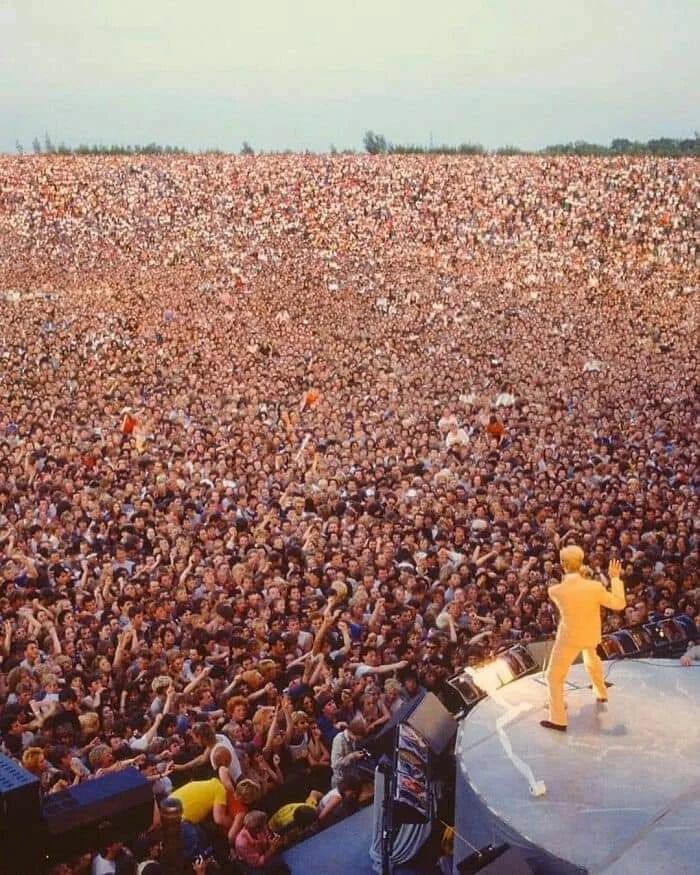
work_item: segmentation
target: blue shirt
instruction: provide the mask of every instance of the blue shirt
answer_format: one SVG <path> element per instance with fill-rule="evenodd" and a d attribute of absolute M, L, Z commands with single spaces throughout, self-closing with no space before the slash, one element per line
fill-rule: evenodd
<path fill-rule="evenodd" d="M 323 715 L 320 715 L 316 721 L 317 725 L 321 731 L 321 736 L 325 744 L 330 747 L 335 737 L 340 731 L 333 722 Z"/>

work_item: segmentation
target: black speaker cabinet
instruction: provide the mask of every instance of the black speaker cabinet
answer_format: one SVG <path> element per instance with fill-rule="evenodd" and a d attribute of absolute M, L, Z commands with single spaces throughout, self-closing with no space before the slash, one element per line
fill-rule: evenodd
<path fill-rule="evenodd" d="M 41 826 L 40 784 L 38 779 L 19 765 L 15 760 L 0 754 L 0 873 L 17 874 L 38 870 L 40 851 L 35 839 Z"/>
<path fill-rule="evenodd" d="M 398 726 L 407 721 L 408 718 L 420 704 L 421 699 L 416 698 L 411 702 L 403 704 L 384 726 L 375 734 L 363 740 L 362 746 L 377 760 L 384 755 L 392 757 L 395 746 L 396 730 Z"/>
<path fill-rule="evenodd" d="M 152 821 L 153 807 L 153 795 L 150 783 L 135 768 L 127 768 L 120 771 L 80 783 L 74 787 L 48 796 L 44 801 L 42 814 L 47 834 L 47 856 L 53 862 L 61 862 L 72 856 L 94 848 L 98 840 L 98 831 L 101 824 L 108 822 L 117 836 L 123 840 L 134 838 L 147 829 Z"/>
<path fill-rule="evenodd" d="M 428 744 L 432 753 L 441 754 L 453 739 L 457 729 L 457 722 L 451 714 L 434 694 L 428 692 L 405 721 L 408 725 L 421 734 Z"/>

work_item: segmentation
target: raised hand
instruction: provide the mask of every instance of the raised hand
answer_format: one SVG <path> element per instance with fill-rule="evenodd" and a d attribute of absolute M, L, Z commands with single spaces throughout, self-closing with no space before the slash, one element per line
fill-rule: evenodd
<path fill-rule="evenodd" d="M 608 574 L 611 579 L 615 578 L 619 579 L 621 575 L 621 565 L 620 560 L 614 559 L 609 562 L 608 570 Z"/>

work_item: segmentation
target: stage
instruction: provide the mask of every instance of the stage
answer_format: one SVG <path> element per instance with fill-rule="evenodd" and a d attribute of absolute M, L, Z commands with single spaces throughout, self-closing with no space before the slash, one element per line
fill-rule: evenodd
<path fill-rule="evenodd" d="M 377 875 L 378 869 L 373 867 L 370 857 L 370 848 L 373 838 L 374 826 L 372 805 L 283 853 L 283 858 L 292 875 L 307 875 L 311 871 L 323 875 Z M 433 841 L 429 841 L 414 860 L 407 864 L 393 867 L 393 875 L 435 875 L 435 868 L 439 853 L 439 846 Z"/>
<path fill-rule="evenodd" d="M 518 845 L 535 875 L 564 875 L 587 872 L 615 875 L 687 875 L 700 872 L 700 669 L 680 667 L 678 660 L 627 660 L 603 664 L 611 685 L 608 705 L 597 705 L 582 665 L 573 666 L 566 696 L 569 725 L 567 734 L 541 728 L 538 721 L 545 716 L 546 689 L 539 674 L 523 678 L 498 690 L 497 701 L 490 697 L 479 703 L 461 723 L 457 739 L 456 832 L 478 848 L 495 840 Z M 532 795 L 526 774 L 528 767 L 535 779 L 547 787 L 543 795 Z M 524 708 L 502 727 L 505 739 L 495 725 L 510 708 Z M 457 862 L 472 853 L 465 843 L 457 841 L 455 858 Z M 512 747 L 512 758 L 507 755 L 508 741 Z"/>

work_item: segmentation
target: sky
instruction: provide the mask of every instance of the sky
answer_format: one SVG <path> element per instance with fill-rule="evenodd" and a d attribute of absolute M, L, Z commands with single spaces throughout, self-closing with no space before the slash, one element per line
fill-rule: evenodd
<path fill-rule="evenodd" d="M 74 0 L 0 0 L 0 151 L 14 152 L 17 140 L 29 151 L 34 137 L 48 132 L 55 143 L 167 143 L 195 149 L 216 148 L 237 152 L 245 139 L 257 149 L 329 151 L 329 147 L 362 149 L 363 133 L 370 128 L 396 143 L 479 143 L 490 149 L 507 144 L 529 149 L 580 139 L 605 143 L 616 137 L 645 140 L 657 136 L 691 136 L 700 126 L 700 2 L 693 0 L 343 0 Z"/>

